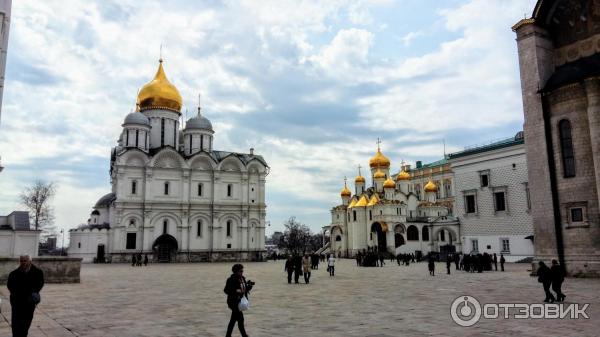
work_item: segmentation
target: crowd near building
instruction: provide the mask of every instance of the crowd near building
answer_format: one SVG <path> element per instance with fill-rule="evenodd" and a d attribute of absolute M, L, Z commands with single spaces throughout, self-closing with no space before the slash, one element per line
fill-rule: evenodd
<path fill-rule="evenodd" d="M 266 255 L 264 237 L 266 209 L 265 200 L 265 180 L 269 168 L 265 160 L 251 149 L 248 154 L 213 150 L 214 130 L 211 123 L 202 113 L 199 102 L 197 115 L 189 119 L 181 129 L 180 124 L 182 99 L 176 87 L 167 80 L 161 59 L 154 79 L 142 87 L 137 98 L 136 110 L 125 117 L 120 138 L 110 157 L 111 192 L 101 197 L 94 206 L 87 224 L 70 231 L 69 256 L 82 258 L 86 262 L 97 261 L 128 262 L 133 254 L 149 254 L 153 261 L 178 261 L 261 260 Z"/>

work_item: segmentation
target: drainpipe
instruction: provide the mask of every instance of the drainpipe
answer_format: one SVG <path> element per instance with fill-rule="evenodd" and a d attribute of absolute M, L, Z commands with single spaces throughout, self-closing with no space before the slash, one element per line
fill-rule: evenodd
<path fill-rule="evenodd" d="M 564 256 L 564 244 L 563 240 L 560 207 L 558 196 L 556 169 L 554 157 L 552 134 L 552 125 L 550 119 L 550 115 L 547 103 L 543 95 L 540 97 L 542 105 L 543 118 L 546 142 L 548 162 L 550 177 L 550 183 L 554 213 L 554 220 L 556 240 L 556 246 L 559 263 L 565 268 L 566 268 Z"/>

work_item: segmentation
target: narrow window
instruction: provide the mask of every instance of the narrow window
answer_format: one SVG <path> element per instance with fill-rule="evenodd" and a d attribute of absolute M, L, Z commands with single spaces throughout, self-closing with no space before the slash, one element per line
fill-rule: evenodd
<path fill-rule="evenodd" d="M 226 224 L 226 234 L 229 238 L 231 236 L 232 224 L 231 220 L 228 220 Z"/>
<path fill-rule="evenodd" d="M 200 135 L 200 149 L 203 150 L 204 150 L 203 141 L 204 136 L 202 135 Z"/>
<path fill-rule="evenodd" d="M 441 230 L 440 233 L 440 241 L 444 242 L 445 240 L 445 230 Z"/>
<path fill-rule="evenodd" d="M 475 196 L 473 195 L 467 195 L 465 198 L 465 209 L 466 213 L 474 213 L 476 212 L 475 207 Z"/>
<path fill-rule="evenodd" d="M 372 220 L 372 212 L 373 211 L 369 210 L 369 220 Z"/>
<path fill-rule="evenodd" d="M 145 149 L 149 148 L 148 147 L 148 140 L 149 136 L 145 133 Z"/>
<path fill-rule="evenodd" d="M 127 233 L 126 240 L 126 249 L 136 249 L 136 233 Z"/>
<path fill-rule="evenodd" d="M 136 139 L 135 144 L 136 148 L 139 147 L 139 130 L 136 130 L 136 134 L 135 139 Z"/>
<path fill-rule="evenodd" d="M 572 208 L 570 209 L 571 217 L 571 222 L 583 222 L 583 209 L 581 208 Z"/>
<path fill-rule="evenodd" d="M 165 119 L 163 118 L 161 118 L 161 147 L 164 146 L 165 130 Z"/>
<path fill-rule="evenodd" d="M 129 145 L 129 131 L 127 128 L 126 133 L 126 147 L 130 146 Z"/>
<path fill-rule="evenodd" d="M 197 222 L 197 236 L 200 237 L 202 236 L 202 222 L 203 221 L 199 220 Z"/>
<path fill-rule="evenodd" d="M 422 241 L 429 241 L 429 232 L 428 227 L 424 226 L 422 229 Z"/>
<path fill-rule="evenodd" d="M 198 196 L 202 196 L 203 194 L 203 185 L 202 183 L 198 183 L 197 188 L 197 194 Z"/>
<path fill-rule="evenodd" d="M 135 194 L 134 195 L 136 194 L 137 185 L 137 181 L 132 181 L 131 188 L 131 194 Z"/>
<path fill-rule="evenodd" d="M 163 223 L 163 234 L 167 234 L 168 232 L 168 220 L 164 220 Z"/>
<path fill-rule="evenodd" d="M 479 253 L 478 244 L 478 239 L 471 239 L 472 251 L 473 252 L 477 253 L 478 251 Z"/>
<path fill-rule="evenodd" d="M 232 184 L 228 184 L 227 187 L 227 197 L 232 197 L 233 187 L 233 185 Z"/>
<path fill-rule="evenodd" d="M 501 241 L 501 248 L 503 253 L 510 253 L 510 242 L 508 238 L 502 238 Z"/>
<path fill-rule="evenodd" d="M 575 165 L 574 150 L 572 140 L 571 126 L 569 120 L 561 120 L 559 123 L 559 131 L 561 151 L 563 168 L 563 174 L 565 178 L 575 177 Z"/>
<path fill-rule="evenodd" d="M 165 182 L 164 185 L 164 195 L 169 195 L 169 182 Z"/>
<path fill-rule="evenodd" d="M 192 134 L 190 134 L 188 138 L 189 140 L 189 152 L 191 155 L 192 151 Z"/>
<path fill-rule="evenodd" d="M 357 221 L 356 211 L 353 210 L 353 221 Z"/>
<path fill-rule="evenodd" d="M 79 241 L 78 246 L 78 248 L 81 248 L 81 243 Z"/>
<path fill-rule="evenodd" d="M 505 193 L 503 192 L 496 192 L 494 193 L 495 205 L 495 211 L 504 211 L 506 210 L 505 199 Z"/>
<path fill-rule="evenodd" d="M 489 184 L 489 176 L 486 174 L 482 174 L 481 177 L 481 187 L 487 187 Z"/>
<path fill-rule="evenodd" d="M 174 129 L 173 136 L 173 147 L 177 148 L 177 122 L 174 122 L 173 129 Z"/>

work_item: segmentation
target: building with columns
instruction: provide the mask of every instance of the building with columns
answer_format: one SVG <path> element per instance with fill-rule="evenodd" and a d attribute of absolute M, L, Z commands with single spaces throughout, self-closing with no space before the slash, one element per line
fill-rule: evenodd
<path fill-rule="evenodd" d="M 449 214 L 449 208 L 442 202 L 438 200 L 439 188 L 430 177 L 419 189 L 423 194 L 415 194 L 409 165 L 402 165 L 397 173 L 391 173 L 391 161 L 379 149 L 369 161 L 369 186 L 359 167 L 359 173 L 354 182 L 354 191 L 350 190 L 346 184 L 340 193 L 341 203 L 331 209 L 331 225 L 323 227 L 330 234 L 330 241 L 326 250 L 340 256 L 351 257 L 364 250 L 375 250 L 379 252 L 396 254 L 421 252 L 425 254 L 431 251 L 445 253 L 461 251 L 460 231 L 457 219 Z M 417 184 L 422 180 L 420 174 Z"/>
<path fill-rule="evenodd" d="M 84 258 L 85 262 L 110 260 L 114 262 L 130 261 L 132 254 L 148 254 L 151 260 L 163 262 L 174 261 L 182 262 L 236 260 L 262 260 L 265 253 L 264 235 L 266 210 L 265 199 L 265 181 L 269 168 L 265 160 L 251 149 L 247 154 L 213 150 L 214 130 L 211 123 L 202 113 L 199 105 L 197 114 L 180 127 L 182 100 L 177 88 L 167 80 L 161 59 L 154 79 L 142 87 L 137 98 L 137 109 L 125 117 L 117 146 L 112 149 L 110 161 L 111 192 L 101 197 L 94 206 L 87 224 L 70 231 L 69 256 Z"/>
<path fill-rule="evenodd" d="M 557 257 L 570 275 L 600 276 L 600 63 L 600 3 L 596 1 L 562 0 L 538 0 L 531 17 L 521 20 L 511 28 L 516 32 L 524 115 L 525 144 L 528 166 L 529 186 L 532 208 L 531 212 L 535 237 L 535 260 L 548 261 Z"/>

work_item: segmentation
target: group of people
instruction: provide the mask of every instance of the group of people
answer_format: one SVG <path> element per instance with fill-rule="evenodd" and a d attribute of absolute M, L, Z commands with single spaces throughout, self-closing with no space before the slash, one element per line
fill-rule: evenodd
<path fill-rule="evenodd" d="M 318 269 L 320 256 L 316 254 L 305 254 L 304 256 L 294 255 L 287 258 L 284 267 L 284 271 L 287 272 L 287 277 L 288 283 L 292 284 L 292 276 L 297 285 L 299 282 L 300 276 L 303 276 L 306 284 L 310 283 L 310 279 L 313 269 Z M 327 270 L 331 276 L 334 276 L 335 270 L 335 258 L 331 253 L 327 259 Z"/>
<path fill-rule="evenodd" d="M 142 262 L 144 266 L 147 266 L 148 262 L 148 256 L 146 253 L 142 259 L 142 254 L 140 253 L 136 254 L 133 254 L 132 257 L 132 266 L 142 266 Z"/>
<path fill-rule="evenodd" d="M 455 269 L 473 273 L 476 272 L 481 273 L 484 271 L 491 271 L 493 270 L 498 271 L 498 258 L 495 252 L 493 255 L 487 253 L 479 254 L 465 254 L 459 253 L 457 254 L 449 254 L 446 258 L 446 264 L 447 274 L 451 274 L 451 266 L 453 262 L 455 265 Z M 431 276 L 435 276 L 435 263 L 437 259 L 432 253 L 427 257 L 428 263 L 428 269 Z M 500 262 L 501 271 L 504 271 L 504 266 L 506 261 L 504 255 L 500 254 L 499 262 Z"/>
<path fill-rule="evenodd" d="M 396 257 L 396 261 L 399 266 L 402 265 L 404 265 L 409 266 L 411 262 L 414 263 L 415 263 L 416 259 L 415 254 L 409 253 L 403 253 L 401 254 L 397 254 Z"/>
<path fill-rule="evenodd" d="M 544 302 L 548 302 L 552 303 L 556 301 L 560 302 L 564 301 L 566 295 L 562 291 L 562 284 L 564 281 L 565 275 L 566 273 L 562 265 L 559 264 L 557 260 L 553 259 L 552 262 L 552 266 L 549 268 L 543 261 L 539 261 L 538 265 L 539 265 L 537 272 L 538 278 L 538 282 L 542 283 L 545 294 Z M 549 288 L 552 287 L 552 290 L 556 293 L 556 297 L 552 293 Z"/>

